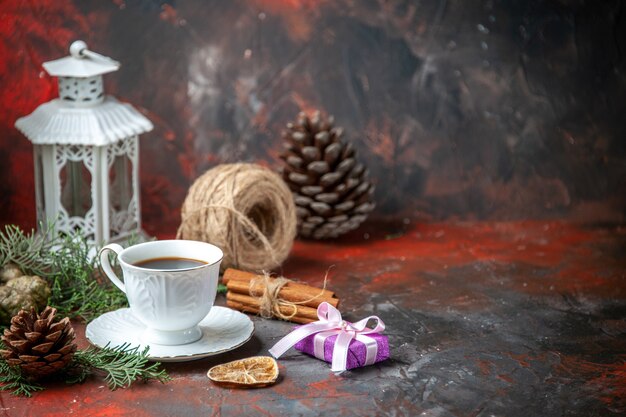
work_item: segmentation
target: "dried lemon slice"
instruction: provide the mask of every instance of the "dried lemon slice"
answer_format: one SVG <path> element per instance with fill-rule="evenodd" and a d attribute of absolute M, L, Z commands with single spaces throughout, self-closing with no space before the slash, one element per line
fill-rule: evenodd
<path fill-rule="evenodd" d="M 217 384 L 228 387 L 241 387 L 245 388 L 254 387 L 263 387 L 275 383 L 279 373 L 277 363 L 273 358 L 266 356 L 256 356 L 230 362 L 212 367 L 207 374 L 210 380 Z"/>

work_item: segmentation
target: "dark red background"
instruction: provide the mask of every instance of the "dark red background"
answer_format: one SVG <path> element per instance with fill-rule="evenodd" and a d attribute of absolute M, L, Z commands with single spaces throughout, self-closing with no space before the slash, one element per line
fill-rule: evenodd
<path fill-rule="evenodd" d="M 244 160 L 277 167 L 281 128 L 301 110 L 321 109 L 332 114 L 354 142 L 377 184 L 377 208 L 373 216 L 415 219 L 478 219 L 561 218 L 588 223 L 624 223 L 626 203 L 625 76 L 626 25 L 623 5 L 617 1 L 525 1 L 439 2 L 271 0 L 235 1 L 14 1 L 0 1 L 0 223 L 35 224 L 32 145 L 12 127 L 16 119 L 56 96 L 56 82 L 42 71 L 42 62 L 64 56 L 71 41 L 83 38 L 93 49 L 123 62 L 121 70 L 105 77 L 107 91 L 138 106 L 154 123 L 157 129 L 141 138 L 141 177 L 144 226 L 152 234 L 172 233 L 178 225 L 181 204 L 191 182 L 214 164 Z"/>

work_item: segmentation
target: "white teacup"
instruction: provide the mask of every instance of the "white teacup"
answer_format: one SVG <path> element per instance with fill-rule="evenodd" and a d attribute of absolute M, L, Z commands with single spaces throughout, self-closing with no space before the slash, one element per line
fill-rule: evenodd
<path fill-rule="evenodd" d="M 163 240 L 138 244 L 125 249 L 116 244 L 110 244 L 103 247 L 99 254 L 102 268 L 107 277 L 127 296 L 131 310 L 136 317 L 147 326 L 142 338 L 147 342 L 165 345 L 178 345 L 194 342 L 203 336 L 198 324 L 209 312 L 214 302 L 216 295 L 220 264 L 224 253 L 216 246 L 203 242 L 183 240 Z M 197 260 L 203 263 L 196 266 L 183 269 L 149 269 L 138 264 L 154 258 L 184 258 Z M 109 262 L 108 251 L 115 252 L 123 272 L 124 283 L 117 277 Z"/>

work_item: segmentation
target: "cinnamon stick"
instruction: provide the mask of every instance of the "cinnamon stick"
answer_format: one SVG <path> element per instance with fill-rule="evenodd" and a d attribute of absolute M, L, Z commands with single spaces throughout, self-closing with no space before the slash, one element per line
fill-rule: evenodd
<path fill-rule="evenodd" d="M 256 309 L 260 309 L 260 303 L 258 299 L 248 295 L 236 293 L 229 291 L 226 296 L 227 300 L 229 300 L 240 303 L 244 305 L 252 307 Z M 311 319 L 311 321 L 318 321 L 317 310 L 310 307 L 299 305 L 295 305 L 296 312 L 296 316 L 302 318 Z M 279 310 L 283 315 L 288 316 L 292 314 L 294 310 L 291 306 L 279 306 Z"/>
<path fill-rule="evenodd" d="M 243 271 L 232 268 L 227 268 L 224 272 L 222 279 L 223 284 L 227 284 L 231 280 L 237 280 L 244 281 L 248 282 L 260 275 L 259 274 Z M 292 285 L 295 288 L 301 289 L 305 292 L 311 293 L 315 295 L 319 293 L 321 289 L 309 285 L 291 281 L 288 285 Z M 324 297 L 331 297 L 335 296 L 334 292 L 328 290 L 324 290 Z"/>
<path fill-rule="evenodd" d="M 316 308 L 321 302 L 325 301 L 337 308 L 340 299 L 335 297 L 335 292 L 328 290 L 314 287 L 293 281 L 286 284 L 279 293 L 279 296 L 286 301 L 299 302 L 312 298 L 316 299 L 310 306 Z M 233 282 L 233 287 L 242 288 L 239 282 L 248 283 L 248 288 L 243 292 L 249 295 L 249 285 L 250 281 L 257 277 L 257 274 L 231 268 L 227 268 L 223 274 L 222 281 L 228 287 L 229 283 Z M 258 290 L 256 286 L 252 288 L 254 292 L 263 290 L 262 285 Z M 237 284 L 232 281 L 239 281 Z"/>
<path fill-rule="evenodd" d="M 233 300 L 227 300 L 227 306 L 236 310 L 256 314 L 260 314 L 260 309 L 256 307 L 240 303 Z M 297 316 L 295 316 L 290 319 L 290 321 L 301 324 L 307 324 L 316 321 L 311 319 Z"/>
<path fill-rule="evenodd" d="M 280 298 L 286 301 L 296 303 L 316 309 L 321 302 L 327 302 L 335 307 L 339 305 L 339 298 L 327 297 L 327 292 L 320 289 L 315 289 L 316 293 L 308 291 L 304 292 L 300 291 L 292 286 L 288 283 L 280 290 L 278 294 Z M 227 290 L 242 294 L 262 294 L 265 288 L 265 286 L 261 280 L 253 284 L 249 281 L 238 280 L 230 279 L 227 284 Z"/>

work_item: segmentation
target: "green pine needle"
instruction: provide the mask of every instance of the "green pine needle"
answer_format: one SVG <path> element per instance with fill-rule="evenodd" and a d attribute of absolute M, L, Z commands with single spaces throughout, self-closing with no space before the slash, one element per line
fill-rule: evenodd
<path fill-rule="evenodd" d="M 7 391 L 12 391 L 12 395 L 31 397 L 33 392 L 40 391 L 44 389 L 41 385 L 33 382 L 23 376 L 19 368 L 9 366 L 4 360 L 0 360 L 0 384 L 0 390 Z"/>
<path fill-rule="evenodd" d="M 43 229 L 43 233 L 38 234 L 33 231 L 27 236 L 17 225 L 6 225 L 4 231 L 0 233 L 0 268 L 10 262 L 15 264 L 26 274 L 44 276 L 49 272 L 53 262 L 51 255 L 53 246 L 58 243 L 56 238 L 52 238 L 53 235 L 51 226 L 47 228 Z"/>
<path fill-rule="evenodd" d="M 105 375 L 105 380 L 111 390 L 128 387 L 134 382 L 138 380 L 146 381 L 151 380 L 156 380 L 163 383 L 171 379 L 165 370 L 159 369 L 160 363 L 156 362 L 149 365 L 148 353 L 149 347 L 139 352 L 139 347 L 132 347 L 127 343 L 114 348 L 105 347 L 101 349 L 90 347 L 75 354 L 73 366 L 78 370 L 77 377 L 67 382 L 82 382 L 89 374 L 91 370 Z"/>
<path fill-rule="evenodd" d="M 127 306 L 126 296 L 107 280 L 99 282 L 95 277 L 99 267 L 97 257 L 89 257 L 91 245 L 82 235 L 66 236 L 57 234 L 51 226 L 39 233 L 32 232 L 27 235 L 17 225 L 8 225 L 0 233 L 0 268 L 11 262 L 15 264 L 27 275 L 37 275 L 48 280 L 52 293 L 48 304 L 56 308 L 59 315 L 88 321 L 106 312 Z"/>
<path fill-rule="evenodd" d="M 102 283 L 98 282 L 94 277 L 98 268 L 97 257 L 90 260 L 89 256 L 90 244 L 80 235 L 72 237 L 66 237 L 62 239 L 60 248 L 51 255 L 53 260 L 53 273 L 48 275 L 48 279 L 51 284 L 52 295 L 48 303 L 58 309 L 58 315 L 88 321 L 106 312 L 128 306 L 125 295 L 107 281 Z"/>
<path fill-rule="evenodd" d="M 89 376 L 95 374 L 103 375 L 108 386 L 111 390 L 128 387 L 138 380 L 145 381 L 154 380 L 164 383 L 171 379 L 165 370 L 160 369 L 160 362 L 150 363 L 148 357 L 148 347 L 141 351 L 136 347 L 131 347 L 127 343 L 114 348 L 107 347 L 100 349 L 92 346 L 84 350 L 79 350 L 75 353 L 71 363 L 59 374 L 54 374 L 56 378 L 63 378 L 67 384 L 81 383 Z M 4 359 L 0 359 L 0 390 L 12 391 L 12 395 L 31 397 L 33 392 L 44 390 L 44 386 L 29 379 L 23 375 L 18 367 L 9 366 Z"/>

